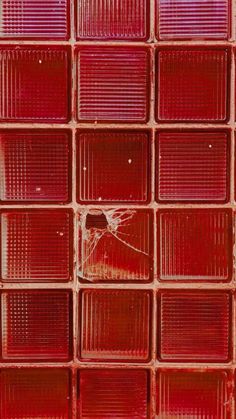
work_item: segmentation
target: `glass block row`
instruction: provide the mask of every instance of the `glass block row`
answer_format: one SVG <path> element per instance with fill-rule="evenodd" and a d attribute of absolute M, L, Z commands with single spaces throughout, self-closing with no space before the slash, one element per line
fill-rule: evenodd
<path fill-rule="evenodd" d="M 149 290 L 93 289 L 84 289 L 79 292 L 78 299 L 78 321 L 74 319 L 76 323 L 76 337 L 78 332 L 77 355 L 81 361 L 92 362 L 137 362 L 146 363 L 155 358 L 163 362 L 213 362 L 226 363 L 232 360 L 233 337 L 232 314 L 233 295 L 230 291 L 216 290 L 176 290 L 170 289 L 157 291 L 157 313 L 156 317 L 157 325 L 155 337 L 152 332 L 154 310 L 153 299 L 153 292 Z M 1 292 L 1 310 L 2 316 L 1 339 L 1 359 L 7 362 L 28 361 L 70 361 L 73 356 L 73 344 L 72 333 L 73 321 L 72 316 L 73 308 L 71 290 L 26 290 L 19 290 L 6 290 Z M 157 349 L 154 355 L 153 351 L 153 344 Z"/>
<path fill-rule="evenodd" d="M 77 272 L 79 279 L 83 282 L 149 282 L 156 278 L 162 281 L 193 282 L 230 282 L 233 276 L 233 215 L 231 209 L 168 209 L 158 210 L 156 215 L 157 227 L 154 232 L 154 212 L 150 209 L 85 209 L 76 214 L 76 237 L 78 241 L 77 258 Z M 1 278 L 3 282 L 65 282 L 72 279 L 73 265 L 73 210 L 15 210 L 2 210 L 0 215 L 1 227 Z M 154 255 L 157 261 L 155 276 L 153 269 Z M 157 252 L 154 254 L 154 242 L 157 238 Z"/>
<path fill-rule="evenodd" d="M 150 99 L 152 71 L 151 64 L 152 47 L 134 46 L 88 46 L 75 47 L 75 61 L 77 72 L 75 86 L 77 92 L 71 92 L 71 47 L 67 46 L 18 46 L 0 45 L 0 122 L 31 122 L 64 123 L 70 121 L 72 117 L 76 120 L 82 122 L 147 123 L 150 118 Z M 230 116 L 229 100 L 231 47 L 189 46 L 187 47 L 158 47 L 155 56 L 156 63 L 155 116 L 157 122 L 221 122 L 228 121 Z M 75 110 L 71 106 L 71 97 L 75 95 L 76 99 Z"/>
<path fill-rule="evenodd" d="M 190 370 L 157 369 L 156 374 L 156 418 L 165 419 L 184 417 L 194 419 L 204 419 L 208 417 L 212 419 L 234 419 L 231 415 L 231 403 L 234 396 L 232 390 L 235 378 L 232 371 L 226 369 Z M 79 369 L 76 374 L 77 384 L 76 396 L 77 400 L 77 419 L 94 418 L 133 418 L 146 419 L 150 418 L 151 406 L 150 402 L 151 384 L 151 372 L 147 369 L 121 369 L 117 368 L 101 369 L 97 368 L 91 369 Z M 70 419 L 72 410 L 72 375 L 70 369 L 48 368 L 28 368 L 16 369 L 1 369 L 0 374 L 2 393 L 0 416 L 5 419 L 39 418 L 62 419 Z"/>
<path fill-rule="evenodd" d="M 76 135 L 76 176 L 77 202 L 81 204 L 93 204 L 148 203 L 151 199 L 151 160 L 155 160 L 155 200 L 160 203 L 179 202 L 226 203 L 230 198 L 230 170 L 231 130 L 214 130 L 160 130 L 155 133 L 155 157 L 151 153 L 152 132 L 148 130 L 92 129 L 78 129 Z M 61 130 L 1 129 L 0 134 L 0 200 L 1 204 L 22 203 L 71 203 L 72 193 L 72 132 L 68 130 Z"/>
<path fill-rule="evenodd" d="M 0 8 L 1 21 L 0 38 L 5 39 L 41 39 L 68 40 L 71 34 L 70 28 L 71 24 L 77 40 L 127 40 L 144 41 L 148 39 L 150 35 L 150 0 L 124 0 L 120 1 L 112 0 L 39 0 L 2 0 Z M 188 2 L 179 0 L 155 0 L 156 10 L 155 33 L 160 40 L 191 39 L 226 39 L 230 37 L 231 27 L 230 17 L 231 11 L 231 2 L 227 0 L 215 0 L 211 1 L 195 0 L 191 3 L 191 8 Z M 75 10 L 75 23 L 71 19 L 70 14 L 73 2 Z"/>

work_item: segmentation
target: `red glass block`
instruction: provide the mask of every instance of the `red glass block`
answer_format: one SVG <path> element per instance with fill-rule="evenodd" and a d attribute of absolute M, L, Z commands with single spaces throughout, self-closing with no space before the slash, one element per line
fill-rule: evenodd
<path fill-rule="evenodd" d="M 229 37 L 230 27 L 229 10 L 230 12 L 230 2 L 227 0 L 214 0 L 210 1 L 200 0 L 194 0 L 190 2 L 178 0 L 160 0 L 156 1 L 158 17 L 157 30 L 158 35 L 161 40 L 192 39 L 226 39 Z"/>
<path fill-rule="evenodd" d="M 142 47 L 101 46 L 97 47 L 93 46 L 85 46 L 77 49 L 77 82 L 78 86 L 77 93 L 77 117 L 79 121 L 89 122 L 134 122 L 145 123 L 149 118 L 150 60 L 150 52 L 148 48 Z"/>
<path fill-rule="evenodd" d="M 190 291 L 179 290 L 175 291 L 164 291 L 160 293 L 159 298 L 158 331 L 158 355 L 161 360 L 166 361 L 178 361 L 187 362 L 192 361 L 201 362 L 226 362 L 230 360 L 231 356 L 231 294 L 223 291 L 202 291 L 194 290 Z"/>
<path fill-rule="evenodd" d="M 232 270 L 232 214 L 231 210 L 225 209 L 173 209 L 159 211 L 160 242 L 159 248 L 160 280 L 208 281 L 219 281 L 223 282 L 231 280 Z"/>
<path fill-rule="evenodd" d="M 2 357 L 6 360 L 49 360 L 53 361 L 58 360 L 69 360 L 71 357 L 72 308 L 72 296 L 69 290 L 15 290 L 2 293 Z"/>
<path fill-rule="evenodd" d="M 150 143 L 149 132 L 145 131 L 99 130 L 100 131 L 88 130 L 77 132 L 77 198 L 78 202 L 85 203 L 109 202 L 113 203 L 126 202 L 135 202 L 145 203 L 150 200 Z"/>
<path fill-rule="evenodd" d="M 148 0 L 124 0 L 120 1 L 112 0 L 107 1 L 105 0 L 77 0 L 77 39 L 98 40 L 145 40 L 148 38 L 149 30 L 149 16 L 150 8 Z"/>
<path fill-rule="evenodd" d="M 162 49 L 158 51 L 157 58 L 157 89 L 156 116 L 159 121 L 181 121 L 189 122 L 193 121 L 206 122 L 218 122 L 228 120 L 229 96 L 228 92 L 229 84 L 228 80 L 229 70 L 229 54 L 227 49 L 219 48 L 184 48 L 177 48 L 173 49 Z"/>
<path fill-rule="evenodd" d="M 38 203 L 57 202 L 68 202 L 71 197 L 71 136 L 69 131 L 39 130 L 2 130 L 0 133 L 0 200 L 7 203 L 30 201 Z"/>
<path fill-rule="evenodd" d="M 126 209 L 110 209 L 105 210 L 86 210 L 79 215 L 79 248 L 78 263 L 79 269 L 78 274 L 83 281 L 100 282 L 147 282 L 153 279 L 153 212 L 150 210 Z"/>
<path fill-rule="evenodd" d="M 59 123 L 68 122 L 70 115 L 70 49 L 66 47 L 49 46 L 4 46 L 2 45 L 0 49 L 0 121 L 11 122 L 44 122 Z"/>
<path fill-rule="evenodd" d="M 0 38 L 47 39 L 65 40 L 69 39 L 69 20 L 70 14 L 69 7 L 70 3 L 69 0 L 2 0 L 0 6 L 1 23 L 0 28 Z"/>
<path fill-rule="evenodd" d="M 71 382 L 70 371 L 66 369 L 52 368 L 26 368 L 18 369 L 14 368 L 12 369 L 4 369 L 0 371 L 1 389 L 2 387 L 0 413 L 2 419 L 50 419 L 71 419 Z"/>
<path fill-rule="evenodd" d="M 151 291 L 125 290 L 110 290 L 92 289 L 82 291 L 80 298 L 80 357 L 82 360 L 105 361 L 127 361 L 146 362 L 149 360 L 151 328 Z"/>
<path fill-rule="evenodd" d="M 160 419 L 180 418 L 203 419 L 209 418 L 214 419 L 231 419 L 230 411 L 231 407 L 230 400 L 228 376 L 227 371 L 221 370 L 203 370 L 199 371 L 187 370 L 161 370 L 158 375 L 157 388 L 157 418 Z"/>
<path fill-rule="evenodd" d="M 223 131 L 162 131 L 157 134 L 156 149 L 156 196 L 158 201 L 163 202 L 225 202 L 229 199 L 230 169 L 230 143 L 229 132 Z"/>
<path fill-rule="evenodd" d="M 129 369 L 87 369 L 79 371 L 79 411 L 78 418 L 85 418 L 89 419 L 100 418 L 134 418 L 145 419 L 149 417 L 148 413 L 149 409 L 149 374 L 147 370 Z"/>
<path fill-rule="evenodd" d="M 23 210 L 17 211 L 2 211 L 1 218 L 2 260 L 2 279 L 6 282 L 20 282 L 25 281 L 38 282 L 67 281 L 71 279 L 72 263 L 72 212 L 68 210 Z"/>

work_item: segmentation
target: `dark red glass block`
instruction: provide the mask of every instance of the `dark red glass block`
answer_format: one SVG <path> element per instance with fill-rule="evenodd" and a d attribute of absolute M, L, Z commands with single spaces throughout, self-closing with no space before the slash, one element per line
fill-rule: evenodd
<path fill-rule="evenodd" d="M 69 19 L 70 15 L 69 10 L 69 0 L 2 0 L 0 6 L 1 23 L 0 28 L 0 37 L 3 38 L 50 39 L 60 39 L 65 40 L 69 38 Z"/>
<path fill-rule="evenodd" d="M 165 202 L 226 202 L 229 198 L 230 153 L 229 133 L 225 131 L 162 131 L 157 134 L 156 151 L 156 196 L 158 201 Z"/>
<path fill-rule="evenodd" d="M 77 93 L 77 116 L 79 121 L 102 122 L 134 122 L 145 123 L 149 117 L 149 108 L 150 52 L 148 48 L 142 47 L 101 46 L 97 47 L 93 46 L 85 46 L 77 49 L 77 82 L 78 86 Z"/>
<path fill-rule="evenodd" d="M 0 49 L 0 121 L 13 122 L 43 122 L 60 123 L 67 122 L 70 117 L 70 51 L 68 47 L 46 46 L 4 46 L 2 45 Z"/>
<path fill-rule="evenodd" d="M 158 16 L 157 29 L 157 34 L 161 40 L 192 39 L 226 39 L 229 37 L 230 27 L 229 13 L 230 9 L 230 2 L 227 0 L 194 0 L 190 2 L 178 0 L 160 0 L 156 2 Z"/>
<path fill-rule="evenodd" d="M 231 356 L 231 294 L 223 291 L 203 291 L 193 290 L 191 291 L 177 290 L 175 291 L 164 291 L 159 294 L 158 335 L 158 355 L 161 360 L 170 361 L 223 362 L 228 362 Z"/>
<path fill-rule="evenodd" d="M 17 290 L 2 292 L 2 358 L 8 360 L 28 360 L 32 359 L 39 360 L 69 360 L 71 356 L 71 343 L 72 297 L 70 291 L 64 290 Z"/>
<path fill-rule="evenodd" d="M 105 361 L 127 361 L 146 362 L 149 360 L 151 328 L 151 292 L 147 291 L 129 290 L 110 290 L 93 289 L 82 291 L 80 299 L 80 357 L 82 360 Z"/>
<path fill-rule="evenodd" d="M 12 369 L 4 369 L 0 371 L 1 389 L 1 409 L 0 413 L 2 419 L 59 419 L 71 419 L 71 386 L 70 371 L 66 369 L 52 368 L 27 368 L 18 369 L 14 368 Z"/>
<path fill-rule="evenodd" d="M 63 210 L 29 210 L 15 211 L 4 211 L 1 215 L 2 264 L 2 279 L 7 282 L 18 282 L 27 281 L 38 282 L 67 281 L 71 278 L 72 260 L 72 212 Z"/>
<path fill-rule="evenodd" d="M 149 404 L 149 374 L 147 370 L 129 369 L 86 369 L 79 372 L 79 411 L 78 418 L 85 418 L 89 419 L 100 418 L 122 418 L 126 419 L 135 418 L 144 419 L 148 418 Z"/>
<path fill-rule="evenodd" d="M 38 203 L 57 202 L 68 202 L 71 196 L 71 136 L 69 131 L 61 131 L 47 130 L 43 131 L 23 130 L 2 130 L 0 133 L 0 199 L 4 202 L 30 201 Z"/>
<path fill-rule="evenodd" d="M 126 202 L 147 202 L 150 198 L 150 143 L 149 132 L 145 131 L 122 131 L 112 130 L 100 131 L 89 130 L 77 132 L 77 198 L 79 202 L 86 203 L 109 202 L 113 203 Z"/>
<path fill-rule="evenodd" d="M 145 282 L 150 281 L 153 277 L 153 212 L 150 210 L 126 209 L 108 209 L 106 210 L 86 210 L 79 214 L 79 237 L 78 274 L 82 280 L 94 282 Z"/>
<path fill-rule="evenodd" d="M 231 279 L 232 271 L 232 215 L 231 210 L 223 209 L 174 209 L 170 210 L 164 210 L 159 212 L 160 243 L 159 248 L 160 280 L 208 281 L 227 281 Z"/>
<path fill-rule="evenodd" d="M 77 38 L 91 40 L 95 39 L 100 40 L 145 40 L 148 38 L 149 30 L 149 0 L 124 0 L 120 1 L 112 0 L 107 1 L 105 0 L 77 0 Z"/>
<path fill-rule="evenodd" d="M 157 388 L 157 418 L 160 419 L 180 418 L 203 419 L 209 418 L 214 419 L 231 419 L 230 411 L 231 407 L 229 389 L 228 375 L 227 371 L 221 370 L 203 370 L 199 371 L 187 370 L 161 370 L 158 375 Z"/>
<path fill-rule="evenodd" d="M 157 58 L 157 89 L 156 116 L 159 121 L 179 121 L 192 122 L 190 121 L 215 122 L 226 121 L 228 117 L 228 104 L 229 100 L 228 89 L 229 57 L 227 49 L 218 48 L 190 49 L 177 48 L 173 49 L 162 49 L 158 51 Z"/>

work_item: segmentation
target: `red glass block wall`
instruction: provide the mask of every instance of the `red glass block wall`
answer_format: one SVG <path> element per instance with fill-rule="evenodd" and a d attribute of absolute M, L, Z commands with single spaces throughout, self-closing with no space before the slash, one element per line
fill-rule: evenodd
<path fill-rule="evenodd" d="M 0 419 L 7 419 L 211 419 L 235 419 L 236 346 L 235 225 L 236 218 L 235 107 L 236 90 L 235 83 L 236 26 L 234 1 L 228 0 L 1 0 L 0 5 L 0 392 Z"/>

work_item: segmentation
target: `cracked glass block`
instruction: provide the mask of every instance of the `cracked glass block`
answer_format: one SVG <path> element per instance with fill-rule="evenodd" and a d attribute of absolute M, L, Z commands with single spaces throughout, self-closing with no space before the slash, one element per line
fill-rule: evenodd
<path fill-rule="evenodd" d="M 162 210 L 158 212 L 158 221 L 159 225 L 158 232 L 159 240 L 158 248 L 159 272 L 161 280 L 188 281 L 226 282 L 231 280 L 232 274 L 232 211 L 229 209 L 178 209 Z"/>
<path fill-rule="evenodd" d="M 145 419 L 149 417 L 149 372 L 144 369 L 99 369 L 90 369 L 80 370 L 78 375 L 79 383 L 79 417 L 84 418 L 134 418 Z"/>
<path fill-rule="evenodd" d="M 9 46 L 1 45 L 0 50 L 0 121 L 9 122 L 27 122 L 66 123 L 70 118 L 70 51 L 69 47 L 57 46 L 26 46 Z"/>
<path fill-rule="evenodd" d="M 157 325 L 158 357 L 163 361 L 175 361 L 187 362 L 191 361 L 200 362 L 228 362 L 231 357 L 231 321 L 232 309 L 231 311 L 232 298 L 230 292 L 218 291 L 202 291 L 194 290 L 190 291 L 182 290 L 170 291 L 162 291 L 158 297 L 158 327 Z"/>
<path fill-rule="evenodd" d="M 93 209 L 81 211 L 79 215 L 79 232 L 78 275 L 82 281 L 97 282 L 147 282 L 152 280 L 153 276 L 153 214 L 152 210 L 126 209 L 108 209 L 104 210 Z"/>
<path fill-rule="evenodd" d="M 103 203 L 136 202 L 144 203 L 150 201 L 150 133 L 147 131 L 98 130 L 100 131 L 88 130 L 77 132 L 77 201 L 83 203 Z"/>
<path fill-rule="evenodd" d="M 0 415 L 2 419 L 59 419 L 71 419 L 71 379 L 69 370 L 62 368 L 22 368 L 20 369 L 12 368 L 10 369 L 2 369 L 0 373 L 1 387 L 1 398 Z"/>
<path fill-rule="evenodd" d="M 41 130 L 0 130 L 0 200 L 7 203 L 29 201 L 38 203 L 57 202 L 68 202 L 71 197 L 71 136 L 69 131 Z"/>
<path fill-rule="evenodd" d="M 157 74 L 156 105 L 156 116 L 157 120 L 166 122 L 171 121 L 182 122 L 222 122 L 228 120 L 229 106 L 229 100 L 228 95 L 229 83 L 228 78 L 230 70 L 229 65 L 229 50 L 225 48 L 185 48 L 163 49 L 159 50 L 156 57 L 157 65 L 156 70 Z"/>
<path fill-rule="evenodd" d="M 64 290 L 15 290 L 2 292 L 2 356 L 4 360 L 37 360 L 41 361 L 46 360 L 56 361 L 63 360 L 70 360 L 72 351 L 72 339 L 71 335 L 72 331 L 72 295 L 70 291 Z"/>
<path fill-rule="evenodd" d="M 65 282 L 70 280 L 72 276 L 72 212 L 69 210 L 12 210 L 1 212 L 1 275 L 4 282 Z"/>
<path fill-rule="evenodd" d="M 185 419 L 204 419 L 208 418 L 215 419 L 228 419 L 231 417 L 230 412 L 230 399 L 229 386 L 230 384 L 228 371 L 222 370 L 209 370 L 194 371 L 190 369 L 182 370 L 162 370 L 158 372 L 157 379 L 157 419 L 174 419 L 178 418 Z"/>
<path fill-rule="evenodd" d="M 119 361 L 128 362 L 148 362 L 150 354 L 151 326 L 151 313 L 152 295 L 150 291 L 137 290 L 87 289 L 81 292 L 80 297 L 80 342 L 79 355 L 81 360 L 115 362 Z"/>

